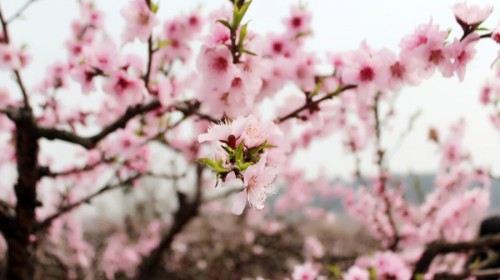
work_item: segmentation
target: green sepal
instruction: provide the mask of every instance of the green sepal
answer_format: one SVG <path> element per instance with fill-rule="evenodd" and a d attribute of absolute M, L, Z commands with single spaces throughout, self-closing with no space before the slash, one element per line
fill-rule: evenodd
<path fill-rule="evenodd" d="M 231 29 L 233 28 L 230 23 L 226 20 L 219 19 L 218 21 L 217 19 L 217 22 L 222 24 L 228 28 L 229 30 L 233 30 Z"/>
<path fill-rule="evenodd" d="M 223 166 L 223 161 L 221 160 L 214 160 L 206 158 L 201 158 L 197 160 L 199 161 L 198 162 L 208 167 L 215 172 L 219 174 L 220 173 L 227 173 L 231 170 L 229 170 Z"/>

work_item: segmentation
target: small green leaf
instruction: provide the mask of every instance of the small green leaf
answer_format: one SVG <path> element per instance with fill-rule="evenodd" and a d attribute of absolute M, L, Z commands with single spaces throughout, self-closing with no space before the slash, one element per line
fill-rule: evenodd
<path fill-rule="evenodd" d="M 241 52 L 244 48 L 244 41 L 247 35 L 248 29 L 248 23 L 247 23 L 243 25 L 242 25 L 240 29 L 239 36 L 238 48 L 240 51 Z"/>
<path fill-rule="evenodd" d="M 342 274 L 342 271 L 339 266 L 335 264 L 332 264 L 327 266 L 327 270 L 331 273 L 333 278 L 341 278 Z"/>
<path fill-rule="evenodd" d="M 369 280 L 377 280 L 377 272 L 375 267 L 371 267 L 368 269 L 369 273 Z"/>
<path fill-rule="evenodd" d="M 234 155 L 236 163 L 239 164 L 244 163 L 244 144 L 242 140 L 235 150 Z"/>
<path fill-rule="evenodd" d="M 479 31 L 489 31 L 489 29 L 485 27 L 478 27 L 474 30 Z"/>
<path fill-rule="evenodd" d="M 418 273 L 417 275 L 416 273 L 415 280 L 424 280 L 424 275 L 422 273 Z"/>
<path fill-rule="evenodd" d="M 233 22 L 232 27 L 236 30 L 239 26 L 249 7 L 252 1 L 246 1 L 242 6 L 238 8 L 237 5 L 234 5 L 233 14 Z"/>
<path fill-rule="evenodd" d="M 157 43 L 157 49 L 161 49 L 166 47 L 170 45 L 171 43 L 171 41 L 169 40 L 163 39 L 165 40 L 159 40 Z"/>
<path fill-rule="evenodd" d="M 239 8 L 239 14 L 241 15 L 242 19 L 246 13 L 247 12 L 250 5 L 252 1 L 253 0 L 250 0 L 246 2 Z"/>
<path fill-rule="evenodd" d="M 249 167 L 253 165 L 253 163 L 251 162 L 239 162 L 241 163 L 237 163 L 236 166 L 237 167 L 239 171 L 243 172 L 244 171 Z"/>
<path fill-rule="evenodd" d="M 205 165 L 217 173 L 226 173 L 230 171 L 223 166 L 223 161 L 221 160 L 214 160 L 206 158 L 201 158 L 197 160 L 199 161 L 198 162 Z"/>
<path fill-rule="evenodd" d="M 242 52 L 253 56 L 257 56 L 257 54 L 253 52 L 246 49 L 243 49 Z"/>
<path fill-rule="evenodd" d="M 152 12 L 156 14 L 158 12 L 159 8 L 159 4 L 152 2 L 151 1 L 151 5 L 150 7 Z"/>
<path fill-rule="evenodd" d="M 228 28 L 230 30 L 232 30 L 232 27 L 230 23 L 226 20 L 225 20 L 220 19 L 216 21 L 222 24 Z"/>
<path fill-rule="evenodd" d="M 221 145 L 221 147 L 225 150 L 228 155 L 232 155 L 234 153 L 234 149 L 233 149 L 230 147 L 226 145 Z"/>

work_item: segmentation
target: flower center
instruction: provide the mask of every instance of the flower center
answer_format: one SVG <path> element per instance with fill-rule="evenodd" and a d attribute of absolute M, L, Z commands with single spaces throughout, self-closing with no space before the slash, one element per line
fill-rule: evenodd
<path fill-rule="evenodd" d="M 372 81 L 375 75 L 373 68 L 372 68 L 368 66 L 364 66 L 359 73 L 359 77 L 361 81 L 365 82 Z"/>

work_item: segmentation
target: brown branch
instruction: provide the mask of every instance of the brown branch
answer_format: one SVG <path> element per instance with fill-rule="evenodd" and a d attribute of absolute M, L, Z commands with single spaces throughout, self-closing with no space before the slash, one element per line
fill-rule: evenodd
<path fill-rule="evenodd" d="M 38 0 L 29 0 L 25 2 L 23 6 L 22 5 L 20 9 L 7 19 L 6 23 L 8 24 L 12 22 L 16 19 L 20 17 L 30 6 Z"/>
<path fill-rule="evenodd" d="M 159 100 L 155 100 L 145 104 L 141 104 L 129 107 L 126 112 L 95 135 L 87 137 L 80 136 L 69 131 L 61 130 L 53 128 L 38 127 L 38 132 L 41 137 L 51 140 L 60 140 L 72 143 L 77 144 L 87 149 L 93 149 L 99 142 L 110 134 L 121 128 L 124 128 L 130 120 L 139 115 L 153 111 L 161 107 Z"/>
<path fill-rule="evenodd" d="M 136 174 L 124 180 L 120 180 L 119 182 L 112 184 L 108 184 L 104 186 L 98 190 L 90 194 L 79 200 L 69 204 L 62 207 L 55 213 L 49 216 L 42 221 L 37 224 L 34 231 L 39 231 L 44 229 L 50 226 L 52 222 L 67 213 L 84 204 L 90 203 L 94 199 L 99 196 L 112 190 L 125 186 L 129 185 L 138 178 L 142 176 L 142 174 Z"/>
<path fill-rule="evenodd" d="M 329 93 L 322 97 L 316 100 L 312 100 L 307 99 L 306 103 L 288 114 L 277 119 L 277 123 L 281 123 L 293 118 L 300 118 L 300 113 L 301 113 L 306 110 L 311 110 L 309 111 L 317 110 L 319 104 L 324 101 L 327 100 L 331 99 L 337 96 L 338 96 L 345 91 L 352 89 L 357 87 L 354 85 L 345 85 L 347 86 L 340 87 L 335 91 L 331 93 Z"/>
<path fill-rule="evenodd" d="M 169 251 L 172 243 L 176 235 L 181 232 L 184 228 L 192 219 L 198 215 L 198 211 L 202 200 L 202 177 L 203 167 L 200 165 L 196 165 L 196 189 L 193 201 L 190 202 L 186 194 L 178 191 L 177 195 L 179 203 L 179 207 L 174 216 L 174 223 L 167 233 L 162 238 L 160 242 L 155 249 L 153 249 L 149 255 L 143 259 L 138 271 L 137 279 L 141 280 L 154 279 L 154 276 L 157 274 L 161 264 L 162 259 L 165 253 Z"/>
<path fill-rule="evenodd" d="M 174 108 L 176 110 L 183 113 L 185 117 L 194 116 L 192 115 L 199 117 L 200 119 L 207 120 L 207 121 L 215 123 L 220 121 L 208 115 L 200 112 L 199 109 L 201 105 L 200 101 L 194 100 L 189 100 L 182 102 L 178 105 L 175 105 Z"/>
<path fill-rule="evenodd" d="M 147 57 L 148 55 L 146 72 L 144 76 L 144 80 L 145 86 L 148 91 L 150 90 L 149 87 L 150 78 L 152 67 L 153 55 L 155 51 L 153 48 L 153 44 L 152 31 L 151 34 L 148 39 L 147 46 L 148 44 L 148 52 Z M 151 0 L 146 0 L 146 4 L 151 11 Z"/>
<path fill-rule="evenodd" d="M 16 69 L 14 69 L 13 72 L 16 79 L 16 81 L 20 90 L 22 94 L 25 108 L 31 110 L 31 108 L 29 102 L 28 94 L 25 86 L 24 85 L 20 72 Z M 7 26 L 8 24 L 4 17 L 1 8 L 0 10 L 0 22 L 2 27 L 3 33 L 5 39 L 5 43 L 9 44 L 10 42 L 10 37 L 9 32 Z"/>
<path fill-rule="evenodd" d="M 4 236 L 8 238 L 9 237 L 14 233 L 15 227 L 15 215 L 14 208 L 10 205 L 4 201 L 0 201 L 0 231 Z"/>
<path fill-rule="evenodd" d="M 376 147 L 377 151 L 376 150 L 377 159 L 376 164 L 378 168 L 378 176 L 380 181 L 385 211 L 386 216 L 393 231 L 394 237 L 391 244 L 390 244 L 388 249 L 395 250 L 399 244 L 400 238 L 398 231 L 397 226 L 392 213 L 390 200 L 387 194 L 387 181 L 386 170 L 384 166 L 384 162 L 385 152 L 382 147 L 382 136 L 379 104 L 382 93 L 378 91 L 374 98 L 373 111 L 374 119 L 375 123 L 374 123 Z"/>
<path fill-rule="evenodd" d="M 429 244 L 424 252 L 416 264 L 413 272 L 412 279 L 418 279 L 419 275 L 423 275 L 427 272 L 435 257 L 442 254 L 455 253 L 462 253 L 472 251 L 476 251 L 486 249 L 493 247 L 500 246 L 500 234 L 479 238 L 475 240 L 471 241 L 467 241 L 451 243 L 446 243 L 438 241 Z"/>
<path fill-rule="evenodd" d="M 91 163 L 87 164 L 82 167 L 77 167 L 61 171 L 53 171 L 49 169 L 51 168 L 44 166 L 40 166 L 39 169 L 39 176 L 42 177 L 46 177 L 53 178 L 62 176 L 66 176 L 73 175 L 93 170 L 99 166 L 106 163 L 109 163 L 115 160 L 114 158 L 107 158 L 103 157 L 101 160 Z"/>
<path fill-rule="evenodd" d="M 466 279 L 472 277 L 473 277 L 478 280 L 483 279 L 500 279 L 500 269 L 486 269 L 484 270 L 465 271 L 465 272 L 459 274 L 439 273 L 434 276 L 434 280 L 459 280 Z"/>

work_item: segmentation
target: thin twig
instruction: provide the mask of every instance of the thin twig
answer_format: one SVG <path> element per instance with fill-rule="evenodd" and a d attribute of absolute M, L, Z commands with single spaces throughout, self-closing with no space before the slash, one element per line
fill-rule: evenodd
<path fill-rule="evenodd" d="M 322 102 L 333 98 L 348 90 L 352 89 L 357 87 L 354 85 L 345 85 L 347 86 L 340 87 L 335 91 L 327 94 L 324 96 L 316 100 L 312 100 L 308 101 L 303 105 L 291 112 L 286 115 L 279 118 L 277 120 L 278 123 L 282 123 L 290 119 L 295 118 L 300 118 L 300 114 L 304 111 L 308 109 L 311 110 L 311 108 L 317 108 L 318 105 Z"/>
<path fill-rule="evenodd" d="M 429 244 L 424 252 L 416 264 L 413 273 L 412 279 L 418 279 L 419 275 L 423 275 L 427 272 L 435 257 L 442 254 L 455 253 L 462 253 L 470 251 L 477 251 L 494 247 L 500 246 L 500 234 L 492 235 L 493 236 L 484 237 L 471 241 L 467 241 L 451 243 L 447 243 L 438 241 Z"/>
<path fill-rule="evenodd" d="M 22 7 L 18 9 L 18 11 L 8 18 L 6 22 L 9 24 L 18 18 L 34 3 L 39 0 L 29 0 L 25 2 Z"/>
<path fill-rule="evenodd" d="M 124 186 L 129 185 L 134 181 L 142 176 L 142 174 L 136 174 L 124 180 L 120 180 L 119 182 L 112 184 L 108 184 L 102 187 L 98 190 L 90 194 L 79 200 L 62 207 L 55 213 L 49 216 L 39 223 L 37 225 L 35 228 L 35 231 L 43 230 L 49 226 L 55 220 L 63 215 L 84 204 L 89 203 L 95 198 L 101 195 L 110 191 Z"/>

